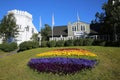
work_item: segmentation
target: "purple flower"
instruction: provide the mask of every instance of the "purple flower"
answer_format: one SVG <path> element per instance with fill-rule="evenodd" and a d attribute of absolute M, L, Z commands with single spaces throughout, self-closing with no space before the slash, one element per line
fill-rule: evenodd
<path fill-rule="evenodd" d="M 36 70 L 40 72 L 50 72 L 57 73 L 61 73 L 61 72 L 65 74 L 72 73 L 74 73 L 83 69 L 93 68 L 96 63 L 96 60 L 81 59 L 79 58 L 66 58 L 58 57 L 56 58 L 39 58 L 31 59 L 28 64 L 29 67 Z"/>

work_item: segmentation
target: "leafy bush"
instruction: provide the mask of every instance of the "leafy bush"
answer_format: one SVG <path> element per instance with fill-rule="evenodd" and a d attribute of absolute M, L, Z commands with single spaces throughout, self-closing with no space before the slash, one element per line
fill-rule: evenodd
<path fill-rule="evenodd" d="M 106 41 L 100 40 L 94 40 L 93 45 L 98 46 L 105 46 L 106 45 Z"/>
<path fill-rule="evenodd" d="M 37 42 L 30 41 L 26 41 L 22 43 L 19 45 L 20 50 L 19 48 L 19 51 L 22 51 L 30 49 L 39 47 L 39 43 Z"/>
<path fill-rule="evenodd" d="M 79 40 L 77 39 L 75 40 L 74 41 L 74 46 L 79 46 Z"/>
<path fill-rule="evenodd" d="M 74 40 L 74 46 L 83 46 L 83 39 L 76 39 L 78 40 Z"/>
<path fill-rule="evenodd" d="M 42 41 L 41 43 L 41 47 L 47 47 L 47 41 Z"/>
<path fill-rule="evenodd" d="M 50 41 L 47 43 L 48 47 L 55 47 L 56 45 L 56 41 Z"/>
<path fill-rule="evenodd" d="M 104 46 L 111 46 L 116 47 L 120 47 L 120 41 L 110 41 L 106 42 L 106 45 Z"/>
<path fill-rule="evenodd" d="M 92 39 L 84 39 L 83 45 L 86 46 L 91 46 L 92 45 L 94 40 Z"/>
<path fill-rule="evenodd" d="M 67 40 L 66 42 L 65 40 L 65 46 L 73 46 L 74 45 L 73 42 L 75 41 L 71 40 Z"/>
<path fill-rule="evenodd" d="M 13 43 L 6 43 L 0 44 L 0 49 L 3 51 L 7 52 L 14 51 L 16 48 L 17 50 L 17 43 L 11 42 Z"/>
<path fill-rule="evenodd" d="M 96 62 L 96 60 L 83 59 L 77 58 L 66 58 L 58 57 L 56 58 L 41 58 L 31 59 L 28 64 L 29 67 L 40 72 L 46 72 L 59 73 L 57 74 L 61 73 L 65 74 L 74 73 L 79 71 L 85 69 L 93 68 L 95 66 Z"/>
<path fill-rule="evenodd" d="M 60 40 L 62 41 L 57 41 L 56 44 L 57 47 L 63 47 L 65 42 L 66 41 Z"/>

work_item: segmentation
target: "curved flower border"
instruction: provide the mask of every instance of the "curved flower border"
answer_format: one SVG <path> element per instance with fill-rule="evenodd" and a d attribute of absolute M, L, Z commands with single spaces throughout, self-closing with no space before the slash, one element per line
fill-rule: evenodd
<path fill-rule="evenodd" d="M 46 72 L 59 73 L 57 74 L 61 73 L 65 74 L 74 73 L 84 69 L 90 69 L 94 68 L 97 62 L 97 55 L 86 50 L 74 48 L 68 48 L 66 49 L 58 49 L 42 53 L 36 55 L 40 58 L 36 58 L 32 59 L 28 62 L 28 66 L 33 69 L 38 71 L 39 72 Z M 86 57 L 92 57 L 92 59 L 88 58 Z"/>
<path fill-rule="evenodd" d="M 81 49 L 73 48 L 69 48 L 65 49 L 58 49 L 46 52 L 35 55 L 38 57 L 70 57 L 75 58 L 73 57 L 78 58 L 91 58 L 96 59 L 97 57 L 97 55 L 89 51 Z"/>

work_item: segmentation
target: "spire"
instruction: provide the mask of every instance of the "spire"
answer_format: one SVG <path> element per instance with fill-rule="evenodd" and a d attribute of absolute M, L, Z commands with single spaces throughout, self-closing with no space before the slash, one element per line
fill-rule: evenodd
<path fill-rule="evenodd" d="M 78 12 L 77 13 L 77 17 L 78 23 L 80 20 L 80 18 Z"/>

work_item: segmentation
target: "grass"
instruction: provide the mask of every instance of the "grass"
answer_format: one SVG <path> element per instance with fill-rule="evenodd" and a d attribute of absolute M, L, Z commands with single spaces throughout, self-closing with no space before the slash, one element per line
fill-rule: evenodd
<path fill-rule="evenodd" d="M 120 48 L 116 47 L 108 47 L 90 46 L 85 46 L 83 47 L 77 47 L 75 48 L 80 48 L 85 49 L 97 54 L 99 58 L 100 62 L 95 68 L 91 70 L 83 71 L 77 73 L 73 75 L 72 74 L 68 75 L 61 75 L 61 76 L 57 74 L 47 73 L 39 73 L 32 70 L 27 66 L 28 61 L 36 56 L 36 54 L 44 52 L 49 50 L 58 49 L 56 48 L 39 48 L 26 51 L 11 55 L 0 58 L 0 80 L 120 80 Z M 3 52 L 0 51 L 0 55 L 2 54 L 3 56 Z M 71 48 L 70 46 L 69 48 Z"/>
<path fill-rule="evenodd" d="M 0 57 L 4 57 L 5 56 L 9 54 L 6 52 L 4 52 L 0 50 Z"/>

